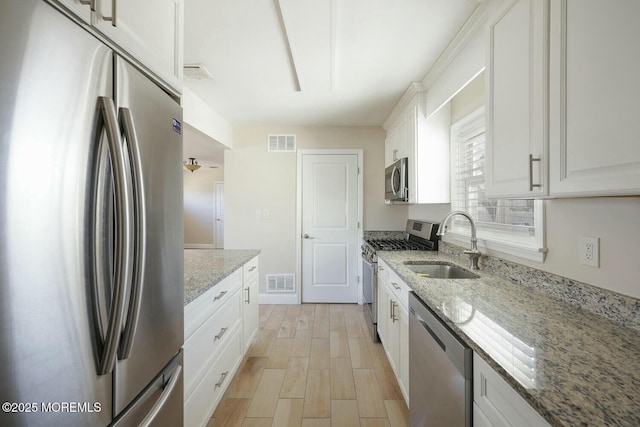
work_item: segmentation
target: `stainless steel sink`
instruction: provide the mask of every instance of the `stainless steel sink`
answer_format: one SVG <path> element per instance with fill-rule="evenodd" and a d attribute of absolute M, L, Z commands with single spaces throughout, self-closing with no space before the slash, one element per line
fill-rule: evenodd
<path fill-rule="evenodd" d="M 404 265 L 419 276 L 434 279 L 470 279 L 479 278 L 479 276 L 465 269 L 449 263 L 425 262 L 408 262 Z"/>

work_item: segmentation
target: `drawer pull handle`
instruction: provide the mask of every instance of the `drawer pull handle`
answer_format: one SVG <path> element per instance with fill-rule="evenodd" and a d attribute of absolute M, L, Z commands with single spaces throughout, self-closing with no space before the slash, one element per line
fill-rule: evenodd
<path fill-rule="evenodd" d="M 220 292 L 216 297 L 215 296 L 213 300 L 214 302 L 223 297 L 228 291 L 224 291 Z"/>
<path fill-rule="evenodd" d="M 248 271 L 249 272 L 251 272 L 255 270 L 256 268 L 256 266 L 252 266 Z"/>
<path fill-rule="evenodd" d="M 400 290 L 401 288 L 397 283 L 393 282 L 391 283 L 396 290 Z"/>
<path fill-rule="evenodd" d="M 229 371 L 227 371 L 222 373 L 220 378 L 218 382 L 215 385 L 215 386 L 214 390 L 222 386 L 223 383 L 227 376 Z"/>
<path fill-rule="evenodd" d="M 395 323 L 398 319 L 396 316 L 395 309 L 397 305 L 395 301 L 391 301 L 391 315 L 392 323 Z"/>
<path fill-rule="evenodd" d="M 224 334 L 225 334 L 228 329 L 228 327 L 223 327 L 218 334 L 214 336 L 214 342 L 219 339 L 221 339 Z"/>
<path fill-rule="evenodd" d="M 247 300 L 246 298 L 245 303 L 250 304 L 250 287 L 246 287 L 245 289 L 247 292 Z"/>

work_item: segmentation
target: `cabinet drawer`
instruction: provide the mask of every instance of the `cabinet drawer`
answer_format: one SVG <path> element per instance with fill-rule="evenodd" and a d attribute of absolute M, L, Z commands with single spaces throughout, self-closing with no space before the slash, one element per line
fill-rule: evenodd
<path fill-rule="evenodd" d="M 230 297 L 223 307 L 212 316 L 199 328 L 194 333 L 185 343 L 184 348 L 184 386 L 186 395 L 189 395 L 196 383 L 206 370 L 208 363 L 218 355 L 220 351 L 226 344 L 233 332 L 238 329 L 242 319 L 241 315 L 242 305 L 242 293 L 236 290 L 234 294 Z"/>
<path fill-rule="evenodd" d="M 393 271 L 388 267 L 388 273 L 387 282 L 390 286 L 390 290 L 393 298 L 401 304 L 405 310 L 408 310 L 408 296 L 410 289 L 400 277 Z"/>
<path fill-rule="evenodd" d="M 548 427 L 549 425 L 513 388 L 479 356 L 474 353 L 473 363 L 474 375 L 473 385 L 474 389 L 474 403 L 486 417 L 481 420 L 486 423 L 478 425 L 486 425 L 487 420 L 492 426 L 499 427 L 519 426 L 526 427 Z"/>
<path fill-rule="evenodd" d="M 259 259 L 257 255 L 243 266 L 243 279 L 245 282 L 258 274 L 259 268 Z"/>
<path fill-rule="evenodd" d="M 242 274 L 240 268 L 229 276 L 224 279 L 186 306 L 184 311 L 185 321 L 185 341 L 214 313 L 224 305 L 235 291 L 241 289 L 242 285 Z"/>
<path fill-rule="evenodd" d="M 219 357 L 210 365 L 210 369 L 206 373 L 191 395 L 185 395 L 185 403 L 184 414 L 186 427 L 205 426 L 209 420 L 232 378 L 242 360 L 242 337 L 241 330 L 238 328 L 230 338 L 228 344 L 223 350 Z"/>

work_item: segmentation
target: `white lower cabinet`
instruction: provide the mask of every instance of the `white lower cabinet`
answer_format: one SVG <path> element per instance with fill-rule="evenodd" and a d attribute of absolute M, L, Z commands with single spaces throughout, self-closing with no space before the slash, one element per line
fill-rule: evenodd
<path fill-rule="evenodd" d="M 240 329 L 236 329 L 229 338 L 227 345 L 221 353 L 220 357 L 215 360 L 215 362 L 208 365 L 208 369 L 201 379 L 197 386 L 190 396 L 185 396 L 184 422 L 186 427 L 195 426 L 206 426 L 217 405 L 221 399 L 227 386 L 241 362 L 243 357 L 242 344 L 242 334 Z"/>
<path fill-rule="evenodd" d="M 257 256 L 243 266 L 243 339 L 244 351 L 246 352 L 257 334 L 259 321 L 258 304 L 259 278 L 258 270 L 259 266 L 258 258 Z"/>
<path fill-rule="evenodd" d="M 221 281 L 185 307 L 184 381 L 184 426 L 189 427 L 202 427 L 206 425 L 234 375 L 258 330 L 258 257 L 255 257 L 239 269 Z"/>
<path fill-rule="evenodd" d="M 474 379 L 474 391 L 473 423 L 475 427 L 508 427 L 512 426 L 533 427 L 549 427 L 548 423 L 497 373 L 479 356 L 474 353 Z"/>
<path fill-rule="evenodd" d="M 408 298 L 409 288 L 389 267 L 385 262 L 378 259 L 378 333 L 390 364 L 395 374 L 405 400 L 409 405 L 409 347 Z"/>

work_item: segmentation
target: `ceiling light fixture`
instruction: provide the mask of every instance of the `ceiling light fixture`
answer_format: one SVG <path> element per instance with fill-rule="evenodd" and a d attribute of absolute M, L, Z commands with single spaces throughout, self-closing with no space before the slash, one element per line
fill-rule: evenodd
<path fill-rule="evenodd" d="M 193 173 L 193 172 L 197 170 L 202 166 L 198 164 L 198 163 L 195 158 L 189 158 L 189 160 L 183 162 L 184 167 Z"/>

